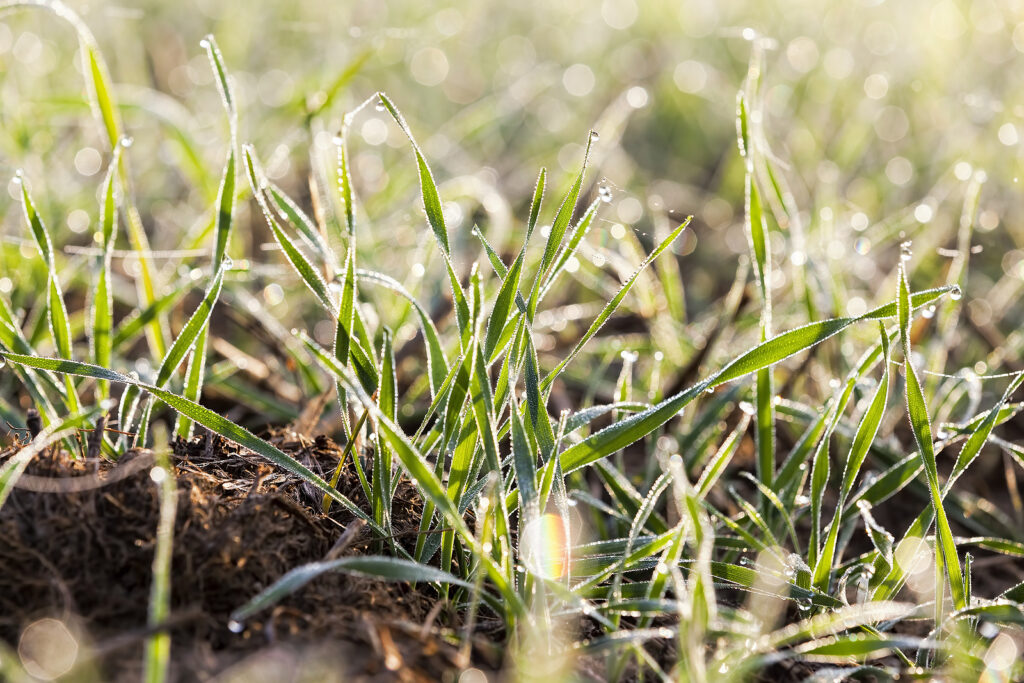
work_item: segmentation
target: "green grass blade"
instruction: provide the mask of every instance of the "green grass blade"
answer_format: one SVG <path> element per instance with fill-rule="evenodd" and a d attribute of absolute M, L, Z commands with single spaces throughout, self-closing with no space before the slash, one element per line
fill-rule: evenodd
<path fill-rule="evenodd" d="M 200 46 L 206 49 L 215 77 L 215 82 L 228 117 L 233 147 L 236 134 L 238 116 L 234 95 L 221 51 L 213 35 L 208 33 L 200 42 Z"/>
<path fill-rule="evenodd" d="M 749 425 L 750 419 L 749 414 L 744 414 L 737 425 L 723 443 L 714 456 L 702 472 L 694 487 L 697 498 L 703 500 L 715 485 L 724 473 L 726 468 L 737 450 Z"/>
<path fill-rule="evenodd" d="M 782 361 L 831 337 L 856 322 L 891 317 L 896 314 L 896 301 L 872 310 L 858 318 L 840 318 L 816 322 L 779 334 L 738 357 L 713 376 L 658 403 L 647 410 L 610 426 L 568 448 L 560 455 L 563 471 L 569 473 L 615 452 L 642 438 L 669 420 L 688 404 L 707 390 L 756 371 L 761 368 Z M 915 293 L 911 299 L 915 307 L 925 305 L 952 289 L 950 286 Z"/>
<path fill-rule="evenodd" d="M 845 464 L 842 482 L 836 507 L 823 547 L 815 565 L 812 583 L 818 590 L 827 590 L 835 556 L 840 524 L 846 499 L 852 489 L 864 460 L 881 424 L 888 398 L 889 382 L 889 338 L 883 324 L 879 322 L 880 337 L 883 349 L 882 354 L 883 374 L 871 403 L 861 419 Z"/>
<path fill-rule="evenodd" d="M 286 234 L 274 218 L 266 201 L 264 189 L 266 181 L 255 155 L 254 148 L 250 145 L 244 145 L 243 150 L 246 171 L 250 186 L 276 241 L 281 248 L 289 262 L 305 284 L 309 288 L 332 317 L 336 318 L 338 314 L 336 305 L 320 272 L 309 260 L 290 236 Z"/>
<path fill-rule="evenodd" d="M 159 367 L 154 384 L 160 387 L 165 386 L 194 345 L 201 331 L 207 327 L 215 305 L 220 294 L 225 272 L 231 266 L 226 262 L 222 262 L 214 275 L 202 301 L 187 321 L 165 356 Z"/>
<path fill-rule="evenodd" d="M 942 502 L 942 493 L 940 489 L 930 422 L 923 391 L 917 376 L 917 370 L 913 367 L 910 343 L 910 321 L 911 305 L 905 265 L 901 260 L 899 273 L 898 312 L 902 345 L 905 358 L 904 362 L 908 413 L 915 439 L 924 464 L 930 490 L 938 535 L 938 544 L 948 578 L 955 609 L 966 608 L 961 568 L 956 546 Z"/>
<path fill-rule="evenodd" d="M 57 272 L 52 243 L 49 232 L 38 213 L 29 193 L 27 185 L 19 172 L 16 178 L 20 185 L 22 199 L 23 213 L 30 228 L 40 254 L 47 268 L 47 312 L 51 337 L 58 354 L 68 358 L 72 357 L 72 334 L 67 311 Z M 80 404 L 75 385 L 71 377 L 65 377 L 66 397 L 68 408 L 71 412 L 78 412 Z"/>
<path fill-rule="evenodd" d="M 433 176 L 424 156 L 405 119 L 395 107 L 391 100 L 383 93 L 378 93 L 381 103 L 385 107 L 408 138 L 411 144 L 416 157 L 419 173 L 423 205 L 429 224 L 440 247 L 445 255 L 450 255 L 450 248 L 447 230 L 444 219 L 441 202 Z"/>
<path fill-rule="evenodd" d="M 591 130 L 580 171 L 575 181 L 563 199 L 552 225 L 541 261 L 536 274 L 529 301 L 528 318 L 532 321 L 536 312 L 541 286 L 558 251 L 575 210 L 586 172 L 592 146 L 599 136 Z M 539 197 L 542 192 L 542 184 L 539 180 L 534 197 L 534 203 L 531 212 L 531 224 L 535 223 L 534 210 L 539 210 Z"/>
<path fill-rule="evenodd" d="M 157 439 L 156 459 L 158 465 L 150 473 L 162 472 L 162 478 L 154 477 L 158 482 L 159 513 L 154 556 L 152 563 L 152 576 L 148 612 L 148 624 L 150 628 L 160 628 L 170 615 L 173 534 L 177 504 L 177 482 L 168 453 L 169 449 L 165 434 Z M 168 677 L 171 649 L 171 633 L 163 629 L 146 638 L 143 680 L 149 683 L 163 683 Z"/>
<path fill-rule="evenodd" d="M 321 575 L 331 572 L 342 572 L 369 579 L 402 582 L 423 582 L 447 584 L 471 588 L 471 584 L 447 572 L 422 564 L 400 558 L 381 556 L 355 556 L 306 564 L 291 570 L 244 605 L 233 612 L 230 618 L 240 627 L 245 620 L 294 593 Z"/>
<path fill-rule="evenodd" d="M 658 247 L 653 250 L 632 275 L 622 286 L 616 294 L 603 309 L 573 349 L 544 379 L 540 385 L 540 389 L 543 393 L 548 390 L 554 381 L 567 364 L 573 360 L 580 351 L 612 315 L 644 270 L 679 237 L 689 224 L 693 217 L 689 217 L 677 227 Z"/>
<path fill-rule="evenodd" d="M 532 511 L 527 513 L 527 519 L 533 519 L 529 516 L 536 513 L 539 509 L 539 494 L 537 486 L 536 459 L 535 453 L 529 446 L 526 433 L 517 403 L 512 399 L 510 412 L 512 439 L 513 465 L 523 510 Z"/>
<path fill-rule="evenodd" d="M 449 371 L 449 366 L 440 339 L 437 329 L 424 308 L 398 281 L 382 273 L 374 271 L 360 269 L 356 271 L 360 281 L 372 283 L 385 287 L 398 294 L 410 302 L 420 322 L 420 328 L 426 342 L 427 362 L 430 371 L 431 389 L 433 397 L 437 395 Z"/>
<path fill-rule="evenodd" d="M 495 300 L 487 324 L 483 347 L 484 358 L 490 359 L 497 348 L 499 339 L 511 312 L 514 300 L 519 293 L 519 283 L 525 257 L 525 250 L 522 249 L 505 276 Z"/>
<path fill-rule="evenodd" d="M 116 171 L 119 161 L 121 145 L 117 145 L 103 182 L 101 209 L 101 237 L 100 246 L 102 250 L 96 283 L 93 293 L 90 341 L 92 346 L 92 360 L 101 367 L 110 367 L 112 351 L 113 301 L 110 284 L 112 251 L 116 240 L 117 218 L 117 205 L 115 193 Z M 109 383 L 97 380 L 97 400 L 103 400 L 109 396 Z"/>
<path fill-rule="evenodd" d="M 232 138 L 218 192 L 215 241 L 211 263 L 220 265 L 225 258 L 233 221 L 233 215 L 235 200 L 236 161 L 234 140 Z M 209 328 L 204 326 L 192 347 L 191 356 L 187 369 L 183 396 L 191 401 L 199 402 L 205 377 L 207 341 Z M 179 416 L 174 432 L 182 438 L 188 438 L 192 431 L 192 422 Z M 211 55 L 216 49 L 215 43 L 210 46 Z"/>
<path fill-rule="evenodd" d="M 538 301 L 542 301 L 554 286 L 558 276 L 572 257 L 576 254 L 582 241 L 592 225 L 602 201 L 598 199 L 591 204 L 572 231 L 568 240 L 562 249 L 542 286 Z"/>

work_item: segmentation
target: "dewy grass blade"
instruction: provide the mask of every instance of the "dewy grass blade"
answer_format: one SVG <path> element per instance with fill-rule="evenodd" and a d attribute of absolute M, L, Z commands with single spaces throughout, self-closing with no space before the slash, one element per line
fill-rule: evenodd
<path fill-rule="evenodd" d="M 614 312 L 640 275 L 652 262 L 672 244 L 687 227 L 693 218 L 689 217 L 672 232 L 657 248 L 653 250 L 600 313 L 570 353 L 548 374 L 540 384 L 541 393 L 547 392 L 557 377 L 567 364 L 571 362 L 585 345 L 597 332 Z"/>
<path fill-rule="evenodd" d="M 898 315 L 903 349 L 908 413 L 913 431 L 925 468 L 934 511 L 938 536 L 937 543 L 947 575 L 955 609 L 966 608 L 961 567 L 956 547 L 942 501 L 929 417 L 922 388 L 917 377 L 917 372 L 913 365 L 910 341 L 910 322 L 911 304 L 905 262 L 901 260 L 899 270 Z"/>
<path fill-rule="evenodd" d="M 519 407 L 513 397 L 510 407 L 510 418 L 512 422 L 512 445 L 514 469 L 523 509 L 528 511 L 527 516 L 534 514 L 539 510 L 536 470 L 536 456 L 529 446 L 522 420 L 519 414 Z"/>
<path fill-rule="evenodd" d="M 8 361 L 31 367 L 61 373 L 107 380 L 135 387 L 147 392 L 173 409 L 228 440 L 254 452 L 311 484 L 326 493 L 356 516 L 366 521 L 374 530 L 383 535 L 383 530 L 376 526 L 360 508 L 295 459 L 226 418 L 207 408 L 161 388 L 108 369 L 67 359 L 29 356 L 0 351 L 0 355 Z"/>
<path fill-rule="evenodd" d="M 155 384 L 162 387 L 167 383 L 180 366 L 185 357 L 194 346 L 196 340 L 202 331 L 206 329 L 221 291 L 225 273 L 231 266 L 230 261 L 226 260 L 220 263 L 200 304 L 188 319 L 158 368 Z"/>
<path fill-rule="evenodd" d="M 16 177 L 20 185 L 22 199 L 23 213 L 33 235 L 39 252 L 47 268 L 47 312 L 51 336 L 58 354 L 67 358 L 72 356 L 72 339 L 70 323 L 57 272 L 52 243 L 49 233 L 37 211 L 28 191 L 27 184 L 20 171 Z M 67 406 L 71 412 L 78 412 L 80 404 L 76 387 L 71 377 L 65 376 Z"/>
<path fill-rule="evenodd" d="M 267 188 L 268 195 L 272 200 L 280 215 L 292 225 L 298 233 L 303 242 L 322 259 L 329 272 L 337 269 L 336 257 L 320 232 L 311 219 L 282 189 L 272 182 L 269 182 Z"/>
<path fill-rule="evenodd" d="M 743 436 L 749 426 L 750 418 L 749 414 L 744 414 L 737 425 L 702 472 L 694 487 L 698 498 L 703 500 L 715 485 L 721 477 L 739 446 Z"/>
<path fill-rule="evenodd" d="M 975 429 L 965 443 L 951 474 L 941 492 L 942 499 L 947 495 L 956 481 L 977 457 L 982 447 L 988 440 L 1001 412 L 1001 408 L 1024 381 L 1024 373 L 1019 373 L 1007 388 L 1000 400 L 988 413 L 986 417 Z M 913 479 L 926 466 L 921 458 L 914 454 L 890 469 L 896 470 L 894 474 L 880 477 L 872 488 L 887 484 L 882 494 L 887 498 L 893 489 L 901 487 Z M 903 568 L 896 564 L 891 566 L 889 572 L 879 583 L 874 592 L 873 599 L 886 599 L 896 594 L 905 581 L 906 573 Z M 935 509 L 923 511 L 908 529 L 903 538 L 923 536 L 931 522 Z M 869 491 L 863 497 L 875 503 L 880 496 L 871 496 Z M 889 484 L 888 479 L 897 479 Z"/>
<path fill-rule="evenodd" d="M 244 605 L 233 612 L 231 618 L 240 628 L 245 620 L 300 589 L 314 579 L 328 572 L 342 572 L 365 578 L 402 582 L 423 582 L 448 584 L 471 588 L 471 584 L 449 573 L 429 566 L 404 559 L 384 556 L 352 556 L 328 561 L 306 564 L 291 570 Z M 484 595 L 486 602 L 494 604 L 493 598 Z"/>
<path fill-rule="evenodd" d="M 543 301 L 547 294 L 553 287 L 559 275 L 571 258 L 575 256 L 583 239 L 588 232 L 597 214 L 597 210 L 602 203 L 601 199 L 597 199 L 586 210 L 578 223 L 573 229 L 568 240 L 562 249 L 542 286 L 538 301 Z"/>
<path fill-rule="evenodd" d="M 216 85 L 229 120 L 231 138 L 233 147 L 236 136 L 238 114 L 234 95 L 224 62 L 222 53 L 213 35 L 209 34 L 200 41 L 200 46 L 206 49 L 215 77 Z"/>
<path fill-rule="evenodd" d="M 436 327 L 423 306 L 396 280 L 380 272 L 359 269 L 356 272 L 360 281 L 372 283 L 386 287 L 409 301 L 416 313 L 420 321 L 420 327 L 426 341 L 427 362 L 430 369 L 431 391 L 433 396 L 437 395 L 449 371 L 448 363 Z"/>
<path fill-rule="evenodd" d="M 322 276 L 289 236 L 283 231 L 271 212 L 264 195 L 265 179 L 255 156 L 254 148 L 250 145 L 244 145 L 243 150 L 246 172 L 252 191 L 273 234 L 276 241 L 295 270 L 306 285 L 314 294 L 330 315 L 334 318 L 338 318 L 338 309 Z"/>
<path fill-rule="evenodd" d="M 229 86 L 224 75 L 219 50 L 211 36 L 206 39 L 211 59 L 220 78 L 218 82 L 228 112 L 231 132 L 228 152 L 218 192 L 215 228 L 215 238 L 211 263 L 216 265 L 222 263 L 225 257 L 233 223 L 236 177 L 236 143 L 235 138 L 236 116 Z M 199 401 L 205 376 L 207 340 L 210 328 L 204 327 L 194 344 L 186 373 L 186 380 L 183 392 L 184 397 L 195 402 Z M 187 438 L 192 434 L 192 423 L 179 415 L 174 432 L 180 437 Z"/>
<path fill-rule="evenodd" d="M 116 180 L 116 169 L 119 163 L 121 144 L 115 146 L 113 158 L 109 166 L 103 182 L 100 225 L 101 247 L 102 253 L 98 256 L 99 268 L 95 287 L 92 294 L 92 309 L 90 341 L 92 348 L 92 360 L 101 367 L 110 367 L 112 351 L 113 301 L 110 282 L 112 253 L 116 239 L 117 219 Z M 101 401 L 109 397 L 109 383 L 100 379 L 96 384 L 97 399 Z"/>
<path fill-rule="evenodd" d="M 453 268 L 448 234 L 438 191 L 431 171 L 421 150 L 404 118 L 391 101 L 384 93 L 378 93 L 380 104 L 385 107 L 408 138 L 415 154 L 418 166 L 422 200 L 427 219 L 446 263 L 449 281 L 455 303 L 456 313 L 464 349 L 472 331 L 468 329 L 469 321 L 469 310 L 465 293 Z"/>
<path fill-rule="evenodd" d="M 492 308 L 487 324 L 483 348 L 484 357 L 489 359 L 498 345 L 498 341 L 512 309 L 514 299 L 519 293 L 519 283 L 525 257 L 525 250 L 522 249 L 505 276 Z"/>
<path fill-rule="evenodd" d="M 416 157 L 419 173 L 423 203 L 429 224 L 440 247 L 445 255 L 450 255 L 449 239 L 445 223 L 440 199 L 433 176 L 424 156 L 407 123 L 389 98 L 383 93 L 378 93 L 381 104 L 385 107 L 408 138 L 411 144 Z"/>
<path fill-rule="evenodd" d="M 889 336 L 880 320 L 879 329 L 881 338 L 883 374 L 873 398 L 861 420 L 846 460 L 838 501 L 823 547 L 815 565 L 812 583 L 819 590 L 827 590 L 833 568 L 840 527 L 846 500 L 852 489 L 871 444 L 874 440 L 882 420 L 888 398 L 889 382 Z"/>
<path fill-rule="evenodd" d="M 196 341 L 207 327 L 215 305 L 220 294 L 225 272 L 230 266 L 228 261 L 223 261 L 217 270 L 200 304 L 190 317 L 162 360 L 157 372 L 153 385 L 163 388 L 178 369 L 188 353 L 196 350 Z M 123 422 L 124 429 L 130 429 L 133 422 L 134 409 L 139 393 L 137 388 L 127 387 L 121 399 L 127 407 L 126 418 Z M 138 436 L 142 436 L 147 420 L 143 419 L 143 426 Z M 194 398 L 184 397 L 189 401 L 196 402 Z"/>
<path fill-rule="evenodd" d="M 159 629 L 170 614 L 173 535 L 177 503 L 177 482 L 169 454 L 169 447 L 165 432 L 156 436 L 156 466 L 151 471 L 150 476 L 158 485 L 159 513 L 154 556 L 152 563 L 152 576 L 148 612 L 148 626 L 152 629 Z M 161 683 L 167 680 L 170 661 L 171 635 L 168 630 L 158 630 L 146 640 L 145 648 L 143 680 L 149 683 Z"/>
<path fill-rule="evenodd" d="M 767 282 L 771 272 L 771 259 L 767 244 L 767 227 L 754 170 L 753 150 L 746 147 L 748 143 L 740 142 L 747 156 L 746 189 L 746 225 L 752 260 L 762 297 L 762 308 L 760 326 L 762 343 L 771 336 L 772 306 L 771 289 Z M 769 483 L 774 479 L 775 457 L 775 419 L 773 377 L 770 366 L 758 370 L 756 380 L 756 424 L 757 468 L 758 476 L 762 482 Z"/>
<path fill-rule="evenodd" d="M 707 390 L 756 371 L 761 368 L 784 360 L 829 338 L 856 322 L 893 317 L 896 313 L 896 301 L 876 308 L 857 318 L 840 318 L 812 323 L 780 334 L 758 345 L 731 362 L 716 374 L 642 412 L 609 426 L 563 451 L 560 456 L 563 470 L 568 473 L 602 458 L 642 438 L 669 420 L 687 405 Z M 914 308 L 925 305 L 954 288 L 943 287 L 915 293 L 911 298 Z"/>
<path fill-rule="evenodd" d="M 527 316 L 531 322 L 535 316 L 541 285 L 560 247 L 564 236 L 575 210 L 586 172 L 592 146 L 598 138 L 597 132 L 591 131 L 589 137 L 580 171 L 574 183 L 562 201 L 551 227 L 543 256 L 536 273 L 529 301 Z M 531 212 L 531 225 L 535 224 L 536 220 L 535 215 L 539 208 L 540 203 L 539 198 L 543 191 L 542 178 L 538 183 Z M 528 234 L 533 231 L 528 230 Z"/>

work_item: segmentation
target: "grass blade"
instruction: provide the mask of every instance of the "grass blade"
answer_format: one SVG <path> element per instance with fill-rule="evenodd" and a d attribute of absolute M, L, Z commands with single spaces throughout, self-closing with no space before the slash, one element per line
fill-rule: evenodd
<path fill-rule="evenodd" d="M 672 396 L 644 411 L 604 429 L 563 451 L 560 456 L 563 471 L 569 473 L 600 459 L 642 438 L 669 420 L 687 405 L 707 390 L 754 372 L 763 367 L 782 361 L 831 337 L 856 322 L 891 317 L 896 314 L 896 301 L 877 308 L 857 318 L 840 318 L 812 323 L 780 334 L 762 343 L 734 360 L 713 376 Z M 915 307 L 925 305 L 952 289 L 950 286 L 915 293 L 911 299 Z"/>
<path fill-rule="evenodd" d="M 158 483 L 159 514 L 156 535 L 156 545 L 152 566 L 152 577 L 148 613 L 148 624 L 150 628 L 158 629 L 170 614 L 171 585 L 171 567 L 174 525 L 177 505 L 177 482 L 168 452 L 165 433 L 155 439 L 158 446 L 155 452 L 157 465 L 150 474 Z M 146 639 L 144 661 L 144 680 L 148 683 L 162 683 L 167 680 L 170 661 L 171 643 L 170 631 L 163 630 L 155 633 Z"/>
<path fill-rule="evenodd" d="M 68 358 L 72 356 L 72 340 L 70 324 L 58 277 L 51 238 L 47 229 L 38 213 L 29 193 L 27 185 L 20 172 L 16 177 L 21 189 L 23 212 L 37 246 L 39 252 L 47 268 L 47 312 L 51 337 L 58 354 Z M 67 406 L 71 412 L 78 412 L 80 404 L 75 385 L 72 378 L 65 376 Z"/>
<path fill-rule="evenodd" d="M 98 274 L 92 298 L 92 311 L 90 340 L 92 347 L 91 357 L 96 364 L 102 367 L 110 367 L 112 350 L 113 300 L 110 286 L 112 253 L 116 239 L 117 219 L 117 205 L 115 193 L 115 174 L 120 155 L 121 145 L 117 145 L 103 183 L 101 209 L 101 236 Z M 109 384 L 101 380 L 96 383 L 97 400 L 101 401 L 109 397 Z"/>
<path fill-rule="evenodd" d="M 317 577 L 329 572 L 342 572 L 371 579 L 401 582 L 425 582 L 447 584 L 471 588 L 471 584 L 447 572 L 405 559 L 386 556 L 356 556 L 306 564 L 291 570 L 244 605 L 233 612 L 231 618 L 240 627 L 245 620 L 299 590 Z"/>
<path fill-rule="evenodd" d="M 651 263 L 673 243 L 686 228 L 693 218 L 689 217 L 672 232 L 657 248 L 653 250 L 600 313 L 573 349 L 544 379 L 540 385 L 540 389 L 543 393 L 550 388 L 554 381 L 567 364 L 573 360 L 583 347 L 597 332 L 614 312 L 640 275 L 645 269 Z"/>
<path fill-rule="evenodd" d="M 901 261 L 899 271 L 898 313 L 903 351 L 905 358 L 904 362 L 908 413 L 915 439 L 924 464 L 929 486 L 938 534 L 938 544 L 948 578 L 955 609 L 962 609 L 966 607 L 961 568 L 954 539 L 943 506 L 930 423 L 923 390 L 917 377 L 917 370 L 913 367 L 910 340 L 910 321 L 911 305 L 905 263 Z"/>

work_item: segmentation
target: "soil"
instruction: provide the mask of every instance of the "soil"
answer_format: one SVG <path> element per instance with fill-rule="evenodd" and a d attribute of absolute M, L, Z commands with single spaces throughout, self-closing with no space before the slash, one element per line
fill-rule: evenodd
<path fill-rule="evenodd" d="M 429 586 L 379 582 L 343 574 L 325 574 L 298 592 L 245 623 L 238 634 L 229 629 L 229 614 L 292 568 L 325 558 L 355 518 L 335 504 L 329 516 L 320 511 L 321 496 L 297 479 L 217 436 L 175 442 L 173 456 L 179 492 L 173 546 L 171 617 L 165 622 L 172 639 L 172 680 L 402 680 L 417 681 L 454 680 L 458 661 L 456 610 L 445 609 Z M 50 616 L 67 624 L 95 676 L 105 681 L 140 680 L 147 627 L 147 610 L 158 513 L 158 489 L 149 476 L 154 460 L 150 450 L 132 450 L 116 462 L 91 462 L 50 453 L 32 463 L 0 511 L 0 640 L 15 649 L 26 626 Z M 329 437 L 308 438 L 288 430 L 270 434 L 269 441 L 316 471 L 332 472 L 343 452 Z M 398 542 L 413 546 L 422 505 L 410 483 L 400 483 L 392 520 Z M 500 651 L 483 639 L 471 650 L 472 665 L 492 671 L 501 666 Z M 360 506 L 366 502 L 349 459 L 337 488 Z M 371 552 L 372 542 L 364 528 L 344 553 Z"/>

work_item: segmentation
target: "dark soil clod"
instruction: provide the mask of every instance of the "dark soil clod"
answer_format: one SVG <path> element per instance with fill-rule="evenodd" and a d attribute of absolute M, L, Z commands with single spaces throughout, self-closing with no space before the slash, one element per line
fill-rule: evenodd
<path fill-rule="evenodd" d="M 233 633 L 228 627 L 229 614 L 295 566 L 325 558 L 350 528 L 342 553 L 366 552 L 371 540 L 348 513 L 334 505 L 329 517 L 321 513 L 322 494 L 218 437 L 207 434 L 190 441 L 176 441 L 173 451 L 179 490 L 172 565 L 172 679 L 205 680 L 229 668 L 246 678 L 250 666 L 268 676 L 283 666 L 293 681 L 301 669 L 315 680 L 368 680 L 373 679 L 436 680 L 454 668 L 456 648 L 442 637 L 459 625 L 442 623 L 451 610 L 443 610 L 427 634 L 421 629 L 437 599 L 429 587 L 382 583 L 341 574 L 325 575 Z M 78 624 L 104 680 L 139 680 L 146 626 L 158 506 L 157 488 L 148 476 L 153 454 L 137 449 L 91 473 L 85 462 L 60 454 L 33 462 L 0 512 L 0 639 L 15 648 L 25 627 L 44 616 Z M 331 439 L 278 431 L 269 438 L 274 444 L 317 472 L 333 471 L 342 451 Z M 395 533 L 414 539 L 422 507 L 411 485 L 401 484 L 393 511 Z M 350 461 L 343 471 L 338 490 L 361 504 L 365 501 Z M 400 673 L 388 671 L 386 663 L 401 661 Z M 374 653 L 383 646 L 385 658 Z"/>

